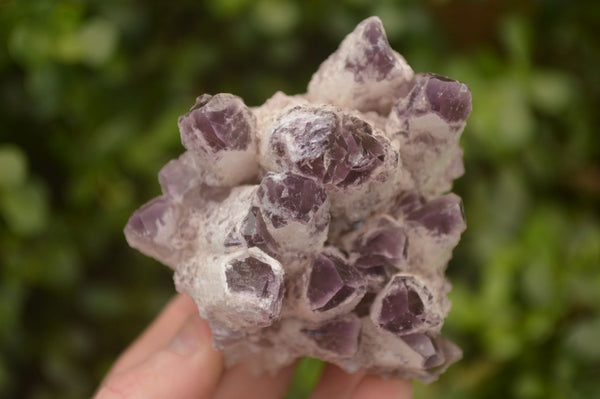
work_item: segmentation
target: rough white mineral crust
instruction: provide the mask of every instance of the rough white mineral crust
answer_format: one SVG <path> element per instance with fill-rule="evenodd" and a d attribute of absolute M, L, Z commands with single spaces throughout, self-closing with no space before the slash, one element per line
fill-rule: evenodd
<path fill-rule="evenodd" d="M 158 175 L 162 194 L 134 212 L 124 231 L 130 245 L 174 269 L 176 288 L 192 297 L 213 331 L 214 345 L 223 351 L 228 365 L 247 361 L 255 370 L 275 372 L 305 354 L 332 362 L 349 371 L 364 370 L 370 373 L 432 381 L 462 354 L 458 348 L 439 334 L 450 305 L 446 295 L 450 286 L 443 273 L 465 227 L 461 199 L 450 192 L 452 181 L 463 173 L 462 152 L 457 144 L 472 106 L 467 85 L 435 74 L 414 74 L 403 58 L 389 47 L 380 19 L 372 17 L 360 23 L 314 74 L 305 95 L 288 96 L 278 92 L 261 107 L 248 108 L 239 97 L 230 94 L 202 95 L 178 123 L 183 144 L 187 151 L 164 166 Z"/>

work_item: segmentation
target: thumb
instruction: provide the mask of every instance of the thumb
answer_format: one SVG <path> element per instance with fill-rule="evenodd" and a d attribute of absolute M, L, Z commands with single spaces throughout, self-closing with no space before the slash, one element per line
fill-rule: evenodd
<path fill-rule="evenodd" d="M 212 348 L 210 330 L 206 322 L 196 314 L 188 319 L 169 344 L 159 349 L 144 361 L 130 368 L 109 376 L 100 388 L 94 399 L 148 399 L 172 397 L 177 398 L 209 398 L 217 385 L 223 366 L 221 354 Z"/>

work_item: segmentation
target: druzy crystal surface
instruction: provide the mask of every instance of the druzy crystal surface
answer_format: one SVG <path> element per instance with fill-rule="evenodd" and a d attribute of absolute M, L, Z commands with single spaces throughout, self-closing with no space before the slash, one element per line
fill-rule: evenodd
<path fill-rule="evenodd" d="M 241 98 L 231 94 L 202 95 L 178 122 L 184 153 L 161 168 L 158 179 L 163 193 L 133 213 L 124 231 L 129 245 L 173 268 L 176 289 L 191 296 L 212 329 L 215 346 L 223 351 L 228 366 L 245 361 L 257 371 L 274 372 L 302 356 L 318 357 L 348 370 L 432 381 L 462 354 L 458 348 L 439 334 L 450 305 L 446 295 L 451 286 L 443 274 L 453 251 L 466 227 L 460 198 L 450 192 L 453 180 L 464 173 L 459 139 L 471 109 L 471 93 L 466 84 L 431 73 L 415 74 L 403 58 L 389 46 L 381 21 L 373 16 L 359 24 L 315 73 L 305 94 L 291 96 L 278 92 L 260 107 L 248 107 Z"/>

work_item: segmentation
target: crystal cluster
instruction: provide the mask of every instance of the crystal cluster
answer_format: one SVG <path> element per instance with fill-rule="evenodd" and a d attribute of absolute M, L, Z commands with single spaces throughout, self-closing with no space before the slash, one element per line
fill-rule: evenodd
<path fill-rule="evenodd" d="M 416 378 L 429 383 L 462 355 L 458 348 L 439 334 L 450 305 L 446 295 L 450 286 L 443 273 L 465 225 L 460 198 L 450 192 L 452 181 L 463 173 L 462 152 L 457 143 L 471 109 L 471 96 L 467 85 L 435 74 L 415 74 L 402 57 L 389 47 L 380 19 L 372 17 L 360 23 L 313 75 L 306 94 L 291 96 L 278 92 L 260 107 L 247 107 L 240 97 L 230 94 L 202 95 L 178 123 L 185 152 L 164 166 L 158 175 L 162 194 L 135 211 L 124 230 L 129 245 L 173 268 L 177 290 L 191 296 L 212 329 L 215 347 L 222 349 L 228 365 L 246 361 L 256 369 L 274 372 L 304 355 L 321 358 L 350 372 L 361 370 L 382 375 Z"/>

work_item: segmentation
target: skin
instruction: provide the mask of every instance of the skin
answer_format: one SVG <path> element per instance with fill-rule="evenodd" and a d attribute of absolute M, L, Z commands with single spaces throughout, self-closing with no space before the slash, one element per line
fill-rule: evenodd
<path fill-rule="evenodd" d="M 257 377 L 243 364 L 224 370 L 222 354 L 212 348 L 210 330 L 206 322 L 199 317 L 193 301 L 185 295 L 176 295 L 151 324 L 120 356 L 104 379 L 93 399 L 156 399 L 160 398 L 197 399 L 227 399 L 248 398 L 275 399 L 284 397 L 296 366 L 287 367 L 274 376 L 265 375 Z M 360 373 L 348 374 L 334 365 L 328 364 L 310 399 L 332 398 L 347 399 L 408 399 L 412 397 L 411 383 L 404 380 L 384 379 L 377 376 Z"/>

